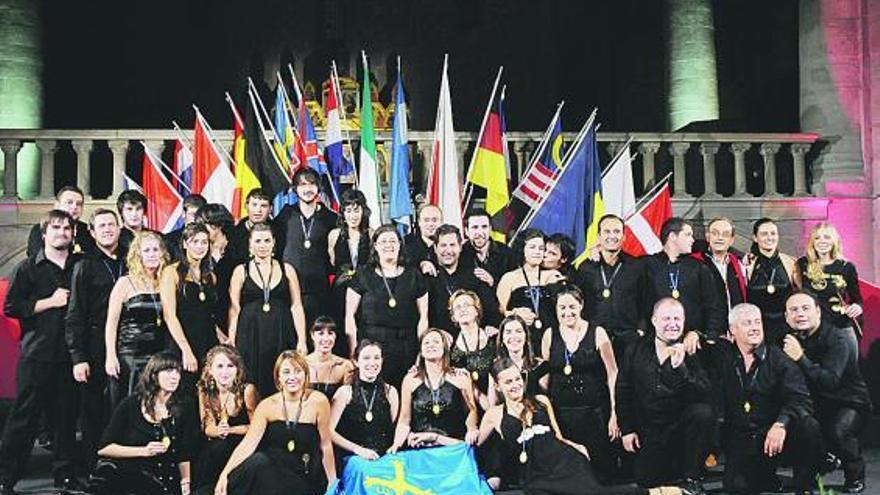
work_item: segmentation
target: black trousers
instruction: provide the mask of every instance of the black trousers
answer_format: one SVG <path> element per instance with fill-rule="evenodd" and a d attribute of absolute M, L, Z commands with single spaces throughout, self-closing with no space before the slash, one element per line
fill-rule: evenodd
<path fill-rule="evenodd" d="M 865 476 L 865 463 L 862 453 L 859 438 L 869 419 L 868 413 L 843 405 L 823 403 L 817 412 L 826 446 L 834 454 L 841 459 L 846 481 L 864 480 Z"/>
<path fill-rule="evenodd" d="M 825 450 L 820 426 L 817 420 L 811 416 L 790 422 L 786 429 L 787 434 L 781 454 L 770 458 L 764 454 L 763 447 L 769 426 L 754 432 L 731 432 L 726 439 L 727 460 L 723 482 L 724 490 L 733 494 L 748 494 L 777 489 L 778 483 L 776 472 L 779 465 L 790 465 L 793 469 L 795 486 L 799 489 L 815 488 L 818 470 L 825 454 Z"/>
<path fill-rule="evenodd" d="M 637 484 L 646 487 L 655 487 L 685 478 L 700 479 L 702 472 L 702 468 L 709 449 L 711 431 L 714 423 L 714 414 L 710 404 L 696 403 L 688 406 L 676 420 L 665 426 L 646 426 L 638 432 L 640 447 L 635 456 L 634 473 Z"/>
<path fill-rule="evenodd" d="M 42 362 L 26 359 L 19 359 L 16 378 L 17 396 L 4 427 L 0 452 L 0 482 L 13 485 L 23 477 L 35 439 L 39 433 L 40 421 L 44 414 L 48 418 L 53 435 L 54 454 L 53 471 L 56 480 L 71 477 L 75 474 L 74 461 L 76 457 L 75 435 L 77 416 L 77 401 L 71 362 Z"/>
<path fill-rule="evenodd" d="M 88 381 L 84 383 L 77 383 L 80 399 L 83 451 L 87 470 L 91 471 L 97 460 L 98 445 L 104 430 L 108 424 L 112 413 L 112 407 L 110 397 L 109 382 L 104 371 L 104 362 L 99 363 L 90 363 L 90 375 Z"/>

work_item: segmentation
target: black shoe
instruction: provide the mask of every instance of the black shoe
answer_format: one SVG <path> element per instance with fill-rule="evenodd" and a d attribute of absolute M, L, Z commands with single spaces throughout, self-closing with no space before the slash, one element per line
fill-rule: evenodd
<path fill-rule="evenodd" d="M 687 478 L 679 486 L 683 493 L 687 495 L 704 495 L 706 494 L 701 480 L 691 478 Z"/>
<path fill-rule="evenodd" d="M 865 489 L 865 483 L 863 479 L 858 479 L 853 481 L 847 481 L 842 488 L 842 492 L 847 493 L 862 493 Z"/>
<path fill-rule="evenodd" d="M 827 452 L 825 458 L 820 466 L 819 472 L 823 475 L 831 473 L 841 468 L 842 466 L 842 460 L 831 452 Z"/>
<path fill-rule="evenodd" d="M 17 495 L 17 492 L 14 491 L 14 483 L 4 482 L 0 482 L 0 495 Z"/>

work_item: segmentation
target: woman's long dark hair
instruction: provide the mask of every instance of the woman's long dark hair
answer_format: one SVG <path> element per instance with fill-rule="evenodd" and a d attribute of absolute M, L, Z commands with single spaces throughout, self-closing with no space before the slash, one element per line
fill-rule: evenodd
<path fill-rule="evenodd" d="M 182 363 L 175 355 L 168 351 L 163 351 L 152 356 L 145 366 L 141 374 L 134 393 L 143 409 L 152 418 L 157 419 L 155 415 L 155 400 L 161 390 L 158 378 L 159 373 L 166 370 L 173 369 L 182 374 Z M 168 400 L 167 407 L 169 412 L 172 416 L 176 416 L 177 409 L 176 390 Z"/>
<path fill-rule="evenodd" d="M 379 349 L 383 357 L 383 368 L 384 366 L 384 350 L 382 346 L 379 342 L 368 339 L 363 339 L 358 342 L 353 354 L 355 363 L 355 365 L 361 353 L 364 350 L 368 347 L 375 347 Z M 356 397 L 362 385 L 359 375 L 359 371 L 356 368 L 349 379 L 349 383 L 352 388 L 352 397 Z M 376 379 L 375 383 L 377 387 L 381 386 L 387 398 L 387 396 L 390 386 L 385 383 L 383 377 L 381 368 L 380 372 Z"/>
<path fill-rule="evenodd" d="M 427 375 L 425 360 L 421 354 L 421 346 L 427 336 L 433 333 L 438 334 L 441 338 L 443 350 L 443 355 L 441 358 L 441 368 L 444 374 L 450 373 L 454 370 L 451 364 L 450 349 L 450 344 L 446 337 L 444 330 L 432 327 L 427 329 L 422 335 L 419 340 L 419 353 L 417 361 L 417 375 L 419 378 L 424 380 Z"/>
<path fill-rule="evenodd" d="M 500 373 L 511 368 L 516 368 L 518 371 L 517 365 L 508 357 L 498 357 L 493 363 L 491 370 L 491 374 L 496 384 L 500 383 L 499 378 Z M 522 401 L 524 407 L 519 418 L 524 423 L 528 422 L 527 414 L 533 415 L 537 408 L 537 404 L 534 398 L 527 395 L 527 389 L 524 383 Z"/>
<path fill-rule="evenodd" d="M 182 255 L 177 267 L 178 281 L 178 291 L 182 290 L 185 284 L 186 278 L 189 274 L 191 268 L 188 257 L 186 254 L 186 243 L 199 234 L 204 234 L 208 239 L 208 249 L 206 254 L 199 263 L 200 280 L 195 281 L 201 285 L 211 286 L 215 284 L 214 272 L 214 265 L 211 254 L 210 237 L 209 231 L 205 225 L 201 223 L 194 222 L 184 227 L 180 240 L 180 251 Z"/>
<path fill-rule="evenodd" d="M 512 247 L 515 262 L 517 266 L 522 266 L 525 264 L 524 251 L 525 244 L 530 240 L 536 238 L 540 238 L 546 241 L 546 236 L 541 230 L 534 228 L 527 228 L 520 232 L 516 237 Z"/>
<path fill-rule="evenodd" d="M 343 213 L 346 207 L 351 206 L 359 206 L 362 210 L 362 218 L 357 230 L 362 234 L 369 238 L 369 219 L 371 215 L 371 210 L 368 206 L 364 194 L 360 190 L 354 189 L 349 189 L 342 193 L 340 208 L 340 213 L 337 220 L 337 226 L 341 228 L 340 238 L 348 239 L 348 234 L 347 230 L 348 226 Z"/>
<path fill-rule="evenodd" d="M 497 337 L 496 353 L 499 359 L 511 359 L 509 351 L 503 342 L 504 329 L 507 324 L 513 322 L 519 324 L 524 331 L 523 358 L 523 364 L 526 370 L 531 370 L 537 365 L 535 356 L 531 344 L 531 339 L 529 327 L 523 319 L 516 315 L 511 315 L 504 318 L 499 325 L 499 331 Z"/>
<path fill-rule="evenodd" d="M 391 224 L 385 224 L 376 229 L 373 234 L 371 240 L 372 246 L 368 263 L 369 268 L 372 269 L 379 267 L 379 257 L 376 248 L 376 242 L 380 235 L 390 232 L 393 232 L 398 240 L 400 248 L 398 253 L 397 266 L 404 266 L 405 262 L 404 257 L 404 248 L 403 241 L 395 225 Z"/>

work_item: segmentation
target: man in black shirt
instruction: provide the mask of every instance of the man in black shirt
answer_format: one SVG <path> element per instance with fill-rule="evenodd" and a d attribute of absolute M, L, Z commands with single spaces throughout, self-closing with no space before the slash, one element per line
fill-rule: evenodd
<path fill-rule="evenodd" d="M 415 268 L 425 275 L 436 275 L 436 269 L 432 255 L 435 234 L 442 221 L 442 211 L 438 206 L 427 204 L 420 206 L 417 212 L 417 229 L 405 237 L 403 246 L 405 261 L 407 265 Z"/>
<path fill-rule="evenodd" d="M 709 380 L 696 355 L 687 355 L 682 342 L 684 323 L 684 309 L 680 301 L 665 297 L 656 303 L 651 321 L 654 328 L 654 337 L 642 337 L 630 346 L 623 361 L 616 386 L 616 412 L 625 450 L 636 454 L 634 470 L 636 481 L 643 487 L 653 487 L 683 479 L 683 488 L 693 495 L 700 495 L 704 493 L 700 479 L 704 459 L 706 458 L 714 416 L 708 401 Z"/>
<path fill-rule="evenodd" d="M 783 351 L 795 361 L 806 376 L 816 407 L 816 415 L 820 422 L 826 443 L 832 452 L 841 459 L 845 475 L 844 493 L 859 493 L 865 490 L 865 462 L 861 451 L 859 437 L 870 418 L 872 407 L 867 386 L 861 374 L 857 356 L 849 342 L 850 337 L 840 330 L 823 321 L 820 307 L 813 296 L 805 293 L 795 293 L 786 301 L 786 322 L 795 333 L 784 336 Z"/>
<path fill-rule="evenodd" d="M 509 271 L 516 268 L 516 264 L 513 260 L 513 253 L 508 246 L 491 238 L 492 229 L 489 214 L 484 210 L 471 210 L 465 218 L 465 233 L 467 240 L 462 249 L 461 260 L 462 266 L 472 269 L 475 276 L 495 289 L 502 276 Z"/>
<path fill-rule="evenodd" d="M 763 491 L 778 491 L 782 486 L 775 472 L 782 456 L 793 467 L 796 490 L 805 491 L 815 488 L 818 470 L 825 452 L 819 424 L 814 417 L 810 393 L 803 374 L 798 367 L 779 347 L 765 344 L 761 313 L 757 306 L 747 303 L 743 303 L 732 308 L 729 316 L 730 332 L 733 342 L 721 339 L 706 347 L 712 361 L 718 368 L 721 386 L 721 399 L 725 422 L 725 443 L 727 458 L 724 477 L 724 490 L 731 493 L 755 493 Z"/>
<path fill-rule="evenodd" d="M 585 297 L 584 316 L 590 321 L 604 328 L 611 338 L 615 351 L 615 355 L 622 358 L 628 345 L 635 342 L 638 338 L 644 325 L 640 320 L 641 268 L 638 260 L 628 255 L 621 250 L 624 239 L 624 221 L 616 215 L 608 214 L 599 220 L 597 242 L 599 250 L 599 261 L 589 259 L 580 264 L 576 280 Z"/>
<path fill-rule="evenodd" d="M 100 437 L 109 420 L 112 411 L 104 395 L 107 379 L 104 369 L 105 359 L 105 326 L 110 294 L 116 282 L 125 272 L 125 261 L 118 256 L 118 245 L 120 226 L 115 212 L 108 209 L 98 209 L 91 215 L 90 230 L 96 244 L 95 251 L 86 255 L 73 269 L 69 303 L 65 319 L 66 342 L 73 365 L 73 377 L 80 385 L 83 426 L 83 443 L 88 467 L 95 463 Z"/>
<path fill-rule="evenodd" d="M 735 225 L 728 217 L 718 217 L 711 220 L 706 228 L 706 250 L 693 252 L 692 256 L 706 265 L 716 282 L 718 292 L 721 299 L 725 304 L 727 310 L 740 303 L 746 302 L 747 292 L 747 282 L 745 274 L 745 268 L 739 256 L 731 250 L 732 245 L 735 238 Z"/>
<path fill-rule="evenodd" d="M 318 197 L 320 180 L 316 172 L 309 168 L 301 168 L 294 176 L 292 181 L 298 200 L 297 204 L 286 206 L 279 214 L 275 222 L 279 235 L 276 241 L 277 251 L 281 253 L 284 261 L 291 264 L 297 270 L 306 318 L 306 327 L 310 329 L 316 317 L 329 313 L 325 305 L 329 303 L 330 286 L 328 277 L 331 271 L 328 249 L 328 233 L 337 225 L 337 215 L 320 204 Z"/>
<path fill-rule="evenodd" d="M 94 248 L 94 241 L 89 234 L 88 225 L 79 220 L 83 212 L 84 196 L 81 190 L 75 186 L 64 186 L 57 192 L 54 209 L 65 211 L 73 218 L 73 240 L 70 246 L 71 251 L 76 254 L 91 252 Z M 29 235 L 26 253 L 27 257 L 32 257 L 43 248 L 43 239 L 41 225 L 38 223 L 32 227 Z"/>
<path fill-rule="evenodd" d="M 203 196 L 196 194 L 191 194 L 184 198 L 183 204 L 184 216 L 184 225 L 179 228 L 168 233 L 163 236 L 166 247 L 172 260 L 180 260 L 182 255 L 180 241 L 183 230 L 185 226 L 196 221 L 196 215 L 199 209 L 206 205 L 207 201 Z"/>
<path fill-rule="evenodd" d="M 271 218 L 272 212 L 272 198 L 261 188 L 255 188 L 248 193 L 245 205 L 248 212 L 248 216 L 241 219 L 233 229 L 231 229 L 229 243 L 227 249 L 233 257 L 239 263 L 245 263 L 249 258 L 249 234 L 254 225 L 263 223 L 268 224 L 276 231 Z M 275 231 L 277 240 L 279 234 Z"/>
<path fill-rule="evenodd" d="M 709 340 L 714 340 L 725 333 L 724 316 L 727 312 L 709 268 L 688 255 L 691 251 L 694 239 L 692 226 L 680 218 L 672 217 L 665 222 L 661 228 L 660 239 L 663 244 L 663 251 L 642 259 L 644 274 L 644 296 L 642 300 L 642 313 L 646 318 L 650 317 L 653 306 L 659 299 L 670 296 L 681 301 L 685 310 L 686 331 L 685 336 L 685 346 L 690 354 L 698 348 L 699 336 Z"/>
<path fill-rule="evenodd" d="M 461 267 L 460 260 L 462 239 L 460 232 L 456 226 L 446 224 L 439 227 L 435 233 L 434 251 L 439 266 L 436 275 L 426 277 L 429 289 L 429 322 L 430 326 L 447 330 L 452 336 L 457 336 L 460 330 L 452 323 L 449 306 L 449 299 L 454 292 L 460 289 L 465 289 L 475 292 L 478 296 L 483 309 L 482 313 L 484 318 L 481 324 L 496 326 L 500 321 L 497 300 L 490 286 L 481 281 L 468 269 Z"/>
<path fill-rule="evenodd" d="M 5 301 L 4 312 L 8 317 L 19 319 L 21 328 L 20 354 L 16 374 L 17 397 L 5 424 L 0 452 L 0 495 L 12 494 L 14 485 L 22 476 L 38 432 L 40 419 L 44 413 L 48 417 L 54 436 L 54 454 L 53 471 L 56 486 L 62 489 L 79 488 L 74 475 L 76 410 L 76 394 L 71 369 L 71 363 L 65 340 L 64 327 L 72 270 L 80 255 L 70 253 L 74 220 L 66 211 L 51 210 L 41 222 L 44 246 L 36 255 L 21 262 L 14 272 Z"/>

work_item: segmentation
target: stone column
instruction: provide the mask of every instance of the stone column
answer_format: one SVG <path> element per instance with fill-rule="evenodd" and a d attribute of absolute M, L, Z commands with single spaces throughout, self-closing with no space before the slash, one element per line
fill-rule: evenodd
<path fill-rule="evenodd" d="M 805 155 L 811 147 L 811 144 L 803 143 L 793 143 L 790 149 L 793 160 L 794 191 L 793 196 L 805 196 L 809 194 L 806 182 L 806 168 Z"/>
<path fill-rule="evenodd" d="M 775 166 L 775 156 L 781 146 L 779 143 L 763 143 L 759 149 L 764 161 L 764 174 L 765 184 L 764 197 L 779 197 Z"/>
<path fill-rule="evenodd" d="M 3 198 L 16 199 L 18 196 L 17 181 L 18 157 L 18 153 L 22 146 L 21 140 L 1 140 L 0 147 L 4 155 L 4 191 Z"/>
<path fill-rule="evenodd" d="M 511 171 L 511 179 L 514 176 L 520 179 L 529 165 L 528 162 L 537 144 L 536 142 L 525 140 L 524 141 L 513 143 L 514 152 L 517 158 L 516 169 Z"/>
<path fill-rule="evenodd" d="M 704 188 L 705 192 L 703 198 L 714 199 L 721 197 L 717 192 L 716 168 L 715 161 L 715 157 L 720 148 L 720 143 L 702 143 L 700 147 L 700 152 L 703 159 L 704 181 Z"/>
<path fill-rule="evenodd" d="M 93 147 L 93 140 L 73 140 L 71 144 L 77 156 L 77 185 L 83 192 L 86 198 L 90 198 L 90 153 Z"/>
<path fill-rule="evenodd" d="M 681 198 L 691 198 L 692 196 L 686 190 L 686 169 L 685 156 L 690 146 L 690 143 L 682 142 L 676 142 L 671 144 L 668 150 L 673 157 L 673 165 L 674 195 Z"/>
<path fill-rule="evenodd" d="M 639 152 L 642 156 L 643 176 L 643 182 L 642 189 L 646 190 L 647 186 L 655 178 L 655 156 L 660 147 L 660 143 L 654 142 L 643 142 L 638 147 Z"/>
<path fill-rule="evenodd" d="M 126 158 L 129 146 L 129 140 L 109 140 L 108 145 L 112 155 L 112 172 L 113 176 L 112 195 L 115 198 L 124 191 L 124 175 L 126 167 Z"/>
<path fill-rule="evenodd" d="M 669 54 L 669 66 L 668 70 L 669 84 L 668 104 L 669 108 L 669 127 L 671 131 L 676 131 L 692 122 L 719 119 L 718 89 L 716 67 L 713 12 L 711 0 L 667 0 L 667 46 Z"/>
<path fill-rule="evenodd" d="M 752 143 L 731 143 L 730 149 L 734 157 L 734 197 L 746 197 L 750 196 L 747 190 L 745 164 L 745 154 L 751 147 Z"/>
<path fill-rule="evenodd" d="M 55 173 L 54 169 L 55 165 L 55 153 L 57 149 L 57 142 L 54 140 L 37 140 L 36 145 L 40 152 L 41 158 L 41 163 L 40 168 L 41 172 L 40 197 L 45 198 L 51 198 L 55 195 L 54 179 Z"/>

